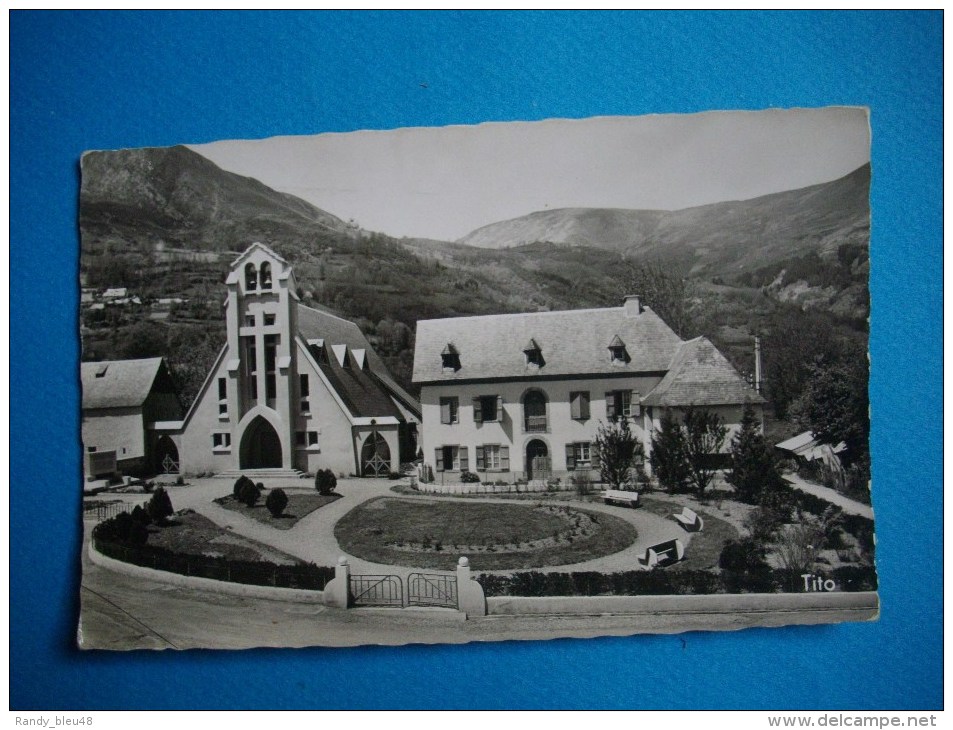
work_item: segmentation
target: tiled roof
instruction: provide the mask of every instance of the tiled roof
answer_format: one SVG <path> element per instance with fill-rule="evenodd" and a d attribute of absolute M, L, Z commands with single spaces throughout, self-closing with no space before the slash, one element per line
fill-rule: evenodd
<path fill-rule="evenodd" d="M 371 346 L 357 325 L 325 310 L 299 304 L 297 308 L 298 330 L 304 340 L 322 340 L 329 355 L 327 364 L 319 362 L 323 372 L 328 376 L 352 411 L 359 416 L 371 416 L 400 415 L 391 399 L 388 391 L 418 416 L 421 410 L 419 402 L 398 385 L 392 378 L 384 363 Z M 365 350 L 369 373 L 358 369 L 341 368 L 330 349 L 335 345 L 346 345 L 350 351 Z M 357 358 L 351 357 L 352 364 Z"/>
<path fill-rule="evenodd" d="M 707 406 L 726 404 L 763 403 L 764 399 L 755 392 L 711 342 L 702 336 L 680 344 L 665 377 L 642 400 L 642 404 L 648 406 L 683 407 L 692 405 Z"/>
<path fill-rule="evenodd" d="M 142 405 L 148 396 L 162 364 L 162 358 L 147 358 L 149 359 L 91 362 L 81 363 L 82 409 L 90 409 L 128 407 L 136 407 Z"/>
<path fill-rule="evenodd" d="M 648 307 L 635 314 L 620 308 L 613 308 L 499 315 L 423 320 L 417 323 L 413 378 L 416 383 L 461 381 L 490 378 L 537 378 L 545 376 L 655 372 L 667 370 L 681 339 Z M 623 340 L 631 360 L 624 364 L 612 362 L 608 347 L 617 337 Z M 529 341 L 538 343 L 545 365 L 539 368 L 527 366 L 525 348 Z M 441 354 L 449 346 L 459 353 L 461 368 L 457 371 L 443 368 Z"/>

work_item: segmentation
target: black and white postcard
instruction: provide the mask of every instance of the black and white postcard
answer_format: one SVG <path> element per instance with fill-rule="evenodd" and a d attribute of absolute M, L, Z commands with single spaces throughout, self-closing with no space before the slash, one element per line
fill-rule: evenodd
<path fill-rule="evenodd" d="M 865 108 L 831 107 L 414 128 L 85 153 L 82 159 L 80 277 L 84 543 L 79 646 L 112 649 L 442 643 L 637 634 L 873 620 L 879 613 L 870 476 L 868 391 L 870 126 Z"/>

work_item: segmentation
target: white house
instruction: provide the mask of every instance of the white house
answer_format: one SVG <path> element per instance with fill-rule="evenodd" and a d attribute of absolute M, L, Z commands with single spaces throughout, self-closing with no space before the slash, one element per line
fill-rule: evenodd
<path fill-rule="evenodd" d="M 763 400 L 705 337 L 683 342 L 652 310 L 641 305 L 638 297 L 629 296 L 621 307 L 611 308 L 453 318 L 417 322 L 413 380 L 421 389 L 422 418 L 421 443 L 425 460 L 447 481 L 459 478 L 446 472 L 475 471 L 485 480 L 570 475 L 581 471 L 594 472 L 598 465 L 594 444 L 599 426 L 620 417 L 627 417 L 648 458 L 653 432 L 658 429 L 663 411 L 695 405 L 718 413 L 729 428 L 729 437 L 739 427 L 744 403 L 750 403 L 760 412 Z"/>

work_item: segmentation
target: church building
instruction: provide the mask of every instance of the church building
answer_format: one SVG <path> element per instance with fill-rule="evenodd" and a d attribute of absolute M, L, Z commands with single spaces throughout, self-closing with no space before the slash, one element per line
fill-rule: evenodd
<path fill-rule="evenodd" d="M 330 469 L 343 475 L 382 476 L 399 469 L 401 462 L 412 461 L 416 453 L 416 428 L 420 421 L 420 404 L 396 383 L 357 325 L 322 309 L 304 306 L 299 300 L 294 272 L 288 262 L 262 243 L 255 243 L 236 259 L 226 281 L 228 294 L 225 306 L 227 341 L 195 400 L 181 421 L 156 421 L 149 426 L 182 472 L 228 474 L 255 472 L 282 474 Z"/>

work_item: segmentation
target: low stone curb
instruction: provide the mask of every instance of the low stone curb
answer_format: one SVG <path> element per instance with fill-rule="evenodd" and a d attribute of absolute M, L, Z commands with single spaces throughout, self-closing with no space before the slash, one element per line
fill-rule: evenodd
<path fill-rule="evenodd" d="M 324 605 L 324 595 L 322 591 L 315 591 L 278 587 L 252 585 L 185 575 L 130 564 L 104 555 L 97 551 L 90 539 L 88 553 L 91 562 L 105 569 L 135 577 L 162 582 L 172 585 L 224 594 L 290 602 Z"/>
<path fill-rule="evenodd" d="M 769 612 L 801 611 L 810 612 L 851 609 L 870 611 L 869 620 L 879 617 L 879 598 L 876 592 L 820 592 L 799 594 L 733 594 L 665 596 L 525 597 L 488 597 L 487 604 L 489 615 L 531 615 L 666 614 Z"/>

